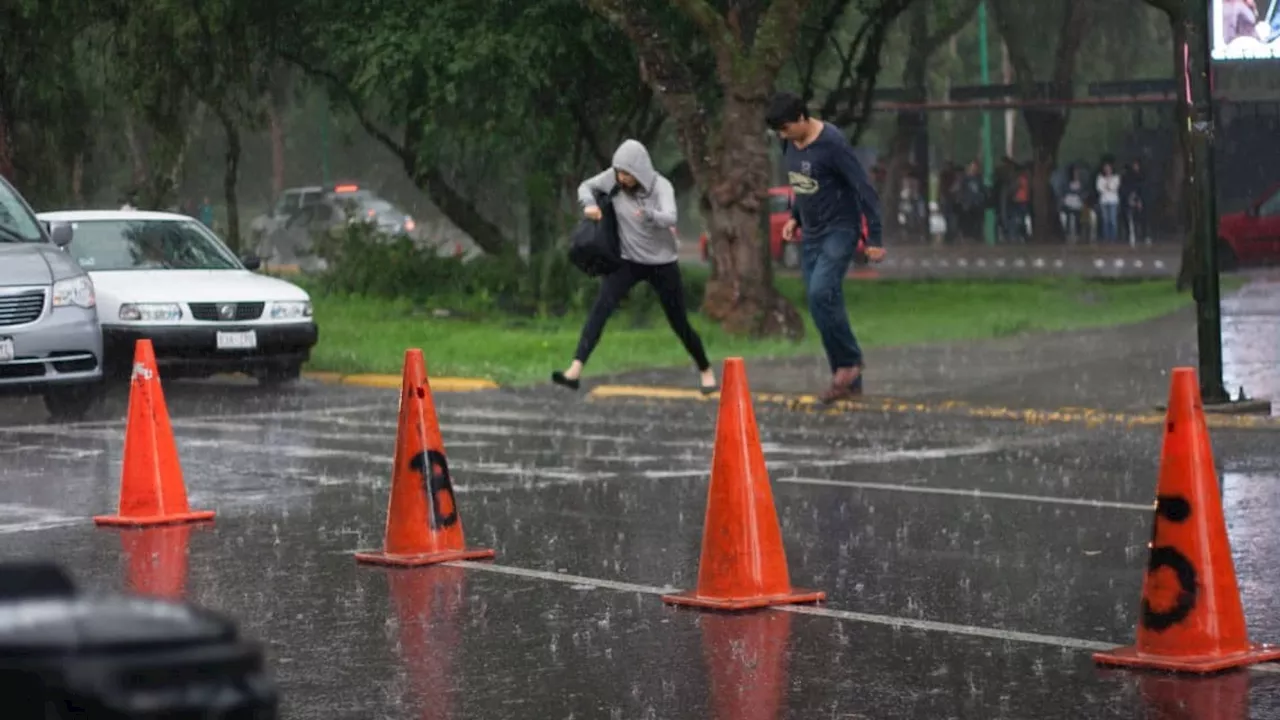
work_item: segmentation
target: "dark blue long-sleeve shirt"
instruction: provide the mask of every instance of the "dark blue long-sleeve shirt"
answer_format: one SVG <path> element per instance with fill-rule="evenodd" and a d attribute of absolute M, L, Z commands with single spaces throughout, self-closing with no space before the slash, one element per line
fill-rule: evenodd
<path fill-rule="evenodd" d="M 862 230 L 862 217 L 866 216 L 868 233 L 867 244 L 874 247 L 882 247 L 882 223 L 879 197 L 847 138 L 833 125 L 825 123 L 823 129 L 816 140 L 801 150 L 791 142 L 784 143 L 784 160 L 790 184 L 795 194 L 792 212 L 806 237 L 815 237 L 833 230 L 850 231 L 858 238 Z"/>

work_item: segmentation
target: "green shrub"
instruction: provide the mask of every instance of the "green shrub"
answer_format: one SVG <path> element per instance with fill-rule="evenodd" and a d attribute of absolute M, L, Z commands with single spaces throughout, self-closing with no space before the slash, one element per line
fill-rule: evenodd
<path fill-rule="evenodd" d="M 592 306 L 600 280 L 587 276 L 570 263 L 566 249 L 556 248 L 523 259 L 514 253 L 481 256 L 469 261 L 451 256 L 440 256 L 434 249 L 417 247 L 407 236 L 388 237 L 367 226 L 354 224 L 335 237 L 318 237 L 314 243 L 315 253 L 327 262 L 328 268 L 315 279 L 315 289 L 328 294 L 404 299 L 432 308 L 479 315 L 505 314 L 515 317 L 542 317 L 584 313 Z M 621 310 L 636 327 L 663 320 L 656 294 L 646 283 L 635 287 Z M 686 301 L 692 310 L 700 305 L 706 285 L 706 271 L 684 269 Z"/>

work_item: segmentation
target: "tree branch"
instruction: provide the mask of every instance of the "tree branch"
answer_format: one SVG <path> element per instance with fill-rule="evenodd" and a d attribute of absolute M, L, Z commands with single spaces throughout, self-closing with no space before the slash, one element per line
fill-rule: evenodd
<path fill-rule="evenodd" d="M 637 3 L 626 0 L 583 0 L 587 6 L 607 19 L 622 31 L 631 42 L 638 56 L 641 79 L 651 88 L 669 117 L 675 120 L 677 134 L 695 177 L 708 177 L 712 163 L 709 147 L 709 132 L 707 116 L 698 94 L 697 84 L 690 68 L 673 46 L 668 32 Z"/>
<path fill-rule="evenodd" d="M 609 156 L 600 144 L 597 136 L 590 124 L 579 97 L 569 104 L 569 110 L 578 128 L 579 137 L 589 153 L 598 163 L 608 164 Z"/>
<path fill-rule="evenodd" d="M 433 164 L 423 168 L 416 147 L 420 139 L 420 131 L 411 120 L 405 127 L 405 142 L 398 142 L 386 131 L 382 130 L 365 112 L 361 99 L 332 72 L 314 65 L 291 53 L 283 53 L 282 58 L 294 64 L 308 74 L 323 80 L 344 100 L 364 130 L 382 144 L 400 160 L 406 173 L 415 184 L 426 192 L 444 215 L 460 229 L 469 235 L 481 249 L 490 254 L 500 254 L 514 247 L 505 237 L 501 229 L 482 215 L 473 203 L 452 188 L 443 175 Z"/>
<path fill-rule="evenodd" d="M 1080 49 L 1086 37 L 1093 4 L 1092 0 L 1074 0 L 1067 5 L 1063 22 L 1062 38 L 1059 44 L 1055 59 L 1053 81 L 1059 95 L 1064 97 L 1071 92 L 1076 60 Z"/>
<path fill-rule="evenodd" d="M 922 43 L 926 58 L 932 55 L 940 47 L 963 29 L 974 16 L 978 7 L 983 0 L 964 0 L 964 3 L 954 17 L 945 23 Z"/>
<path fill-rule="evenodd" d="M 1029 96 L 1033 93 L 1035 82 L 1035 73 L 1028 53 L 1009 10 L 1009 0 L 994 0 L 992 4 L 992 12 L 998 32 L 1007 49 L 1015 80 L 1022 94 Z M 1074 0 L 1068 0 L 1068 5 L 1072 4 Z"/>
<path fill-rule="evenodd" d="M 671 0 L 671 4 L 699 27 L 703 36 L 711 46 L 721 77 L 726 79 L 733 76 L 737 45 L 734 34 L 727 21 L 707 0 Z"/>
<path fill-rule="evenodd" d="M 807 61 L 800 73 L 801 77 L 801 95 L 806 103 L 811 101 L 813 97 L 815 78 L 819 62 L 823 55 L 823 46 L 833 36 L 837 23 L 844 15 L 847 10 L 851 0 L 833 0 L 818 22 L 812 44 L 816 49 L 808 55 Z M 839 46 L 835 45 L 838 53 Z"/>
<path fill-rule="evenodd" d="M 752 80 L 771 87 L 782 65 L 789 55 L 810 0 L 772 0 L 760 24 L 751 53 Z"/>

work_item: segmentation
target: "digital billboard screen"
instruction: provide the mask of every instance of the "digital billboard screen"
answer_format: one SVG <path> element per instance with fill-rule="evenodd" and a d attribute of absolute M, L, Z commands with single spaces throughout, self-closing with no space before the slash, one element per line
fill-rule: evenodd
<path fill-rule="evenodd" d="M 1280 59 L 1280 0 L 1211 0 L 1211 55 L 1213 59 L 1223 61 Z"/>

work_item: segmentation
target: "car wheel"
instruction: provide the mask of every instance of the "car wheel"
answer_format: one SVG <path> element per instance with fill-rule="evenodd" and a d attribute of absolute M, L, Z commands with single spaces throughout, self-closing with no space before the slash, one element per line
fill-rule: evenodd
<path fill-rule="evenodd" d="M 80 385 L 62 386 L 49 388 L 44 391 L 43 398 L 46 409 L 53 420 L 57 422 L 73 422 L 82 420 L 100 404 L 104 394 L 104 386 L 100 383 L 96 382 Z"/>
<path fill-rule="evenodd" d="M 1238 258 L 1234 250 L 1230 244 L 1225 241 L 1220 239 L 1217 245 L 1218 265 L 1219 272 L 1231 272 L 1237 270 L 1239 266 Z"/>
<path fill-rule="evenodd" d="M 285 365 L 271 366 L 257 373 L 257 378 L 260 384 L 267 387 L 275 387 L 297 381 L 301 376 L 301 363 L 290 363 Z"/>
<path fill-rule="evenodd" d="M 785 268 L 794 269 L 799 267 L 800 263 L 800 249 L 798 244 L 793 242 L 788 242 L 783 244 L 782 263 Z"/>

